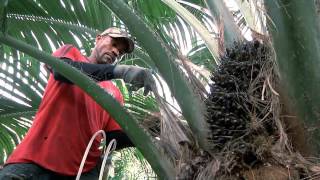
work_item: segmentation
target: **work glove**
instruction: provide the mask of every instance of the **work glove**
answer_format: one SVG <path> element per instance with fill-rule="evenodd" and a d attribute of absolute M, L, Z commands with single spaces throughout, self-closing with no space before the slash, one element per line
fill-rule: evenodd
<path fill-rule="evenodd" d="M 116 78 L 120 78 L 124 80 L 124 82 L 131 84 L 131 87 L 129 87 L 129 90 L 137 90 L 143 87 L 144 87 L 144 95 L 146 95 L 150 92 L 148 91 L 152 91 L 152 88 L 155 87 L 155 82 L 152 76 L 152 74 L 150 70 L 143 68 L 134 66 L 124 65 L 116 65 L 113 71 L 114 77 Z"/>

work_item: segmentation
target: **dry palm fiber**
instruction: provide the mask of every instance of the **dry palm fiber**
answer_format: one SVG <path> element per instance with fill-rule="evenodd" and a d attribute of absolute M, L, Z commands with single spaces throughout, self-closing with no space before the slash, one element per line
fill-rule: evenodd
<path fill-rule="evenodd" d="M 159 114 L 156 114 L 159 116 L 160 122 L 154 122 L 153 126 L 149 120 L 148 127 L 153 127 L 160 126 L 160 131 L 156 132 L 155 130 L 152 134 L 160 139 L 158 142 L 160 146 L 168 156 L 174 163 L 181 156 L 180 149 L 180 144 L 186 143 L 190 144 L 193 142 L 190 129 L 182 120 L 179 116 L 181 112 L 168 103 L 165 98 L 161 96 L 161 89 L 156 87 L 155 84 L 150 88 L 152 88 L 153 94 L 157 103 L 159 107 Z M 155 76 L 159 81 L 161 83 L 157 76 Z"/>

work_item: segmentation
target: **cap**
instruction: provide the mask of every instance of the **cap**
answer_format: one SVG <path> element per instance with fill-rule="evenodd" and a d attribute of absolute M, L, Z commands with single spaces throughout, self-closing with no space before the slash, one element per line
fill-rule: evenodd
<path fill-rule="evenodd" d="M 128 49 L 126 51 L 127 53 L 131 53 L 134 49 L 134 43 L 132 39 L 130 38 L 129 37 L 127 32 L 123 31 L 116 27 L 110 27 L 100 34 L 101 36 L 106 35 L 108 35 L 114 38 L 125 38 L 127 40 L 128 44 Z"/>

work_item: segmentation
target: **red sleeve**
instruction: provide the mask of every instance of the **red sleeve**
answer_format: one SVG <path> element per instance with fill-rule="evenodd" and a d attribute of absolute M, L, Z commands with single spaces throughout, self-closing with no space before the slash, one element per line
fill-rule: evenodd
<path fill-rule="evenodd" d="M 54 52 L 53 51 L 52 56 L 60 58 L 63 57 L 68 57 L 70 59 L 74 59 L 72 58 L 67 56 L 71 56 L 73 54 L 71 53 L 70 52 L 70 51 L 73 47 L 74 49 L 74 46 L 69 44 L 66 45 L 64 45 L 58 49 Z"/>
<path fill-rule="evenodd" d="M 56 50 L 56 51 L 53 52 L 52 55 L 53 56 L 57 58 L 67 57 L 68 58 L 73 60 L 75 58 L 70 57 L 70 55 L 73 55 L 69 53 L 72 48 L 74 48 L 74 46 L 69 44 L 66 45 L 64 45 Z M 45 68 L 51 72 L 52 72 L 52 68 L 50 66 L 46 65 L 44 65 Z"/>
<path fill-rule="evenodd" d="M 105 129 L 103 129 L 107 132 L 118 130 L 122 130 L 119 124 L 112 118 L 111 118 L 108 123 Z"/>

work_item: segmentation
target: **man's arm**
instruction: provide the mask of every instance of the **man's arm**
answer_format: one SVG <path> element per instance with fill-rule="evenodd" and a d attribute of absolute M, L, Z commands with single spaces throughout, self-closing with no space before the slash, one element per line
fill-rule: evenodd
<path fill-rule="evenodd" d="M 153 86 L 156 86 L 151 73 L 152 72 L 147 69 L 139 67 L 126 65 L 121 65 L 99 64 L 94 64 L 82 62 L 73 61 L 64 57 L 62 60 L 67 63 L 76 68 L 87 75 L 95 80 L 100 81 L 115 79 L 119 78 L 124 80 L 124 82 L 131 84 L 136 90 L 140 88 L 144 87 L 144 95 L 147 95 L 149 91 L 151 91 Z M 74 84 L 62 75 L 53 69 L 53 74 L 55 80 L 71 84 Z"/>
<path fill-rule="evenodd" d="M 115 65 L 105 64 L 94 64 L 82 62 L 73 61 L 69 59 L 65 58 L 62 58 L 62 60 L 66 63 L 67 63 L 76 68 L 87 75 L 93 79 L 97 81 L 101 81 L 108 80 L 115 78 L 113 73 Z M 71 84 L 74 84 L 62 75 L 53 69 L 52 71 L 53 71 L 54 78 L 55 80 Z"/>

